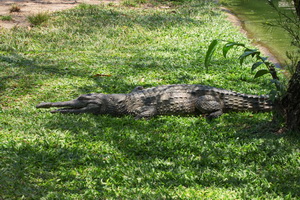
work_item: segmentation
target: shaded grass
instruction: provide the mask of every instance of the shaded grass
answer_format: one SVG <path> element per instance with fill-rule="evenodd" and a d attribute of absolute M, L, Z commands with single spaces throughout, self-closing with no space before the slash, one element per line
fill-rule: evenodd
<path fill-rule="evenodd" d="M 196 83 L 210 85 L 252 94 L 264 94 L 270 89 L 267 78 L 254 80 L 247 66 L 241 67 L 231 54 L 231 59 L 225 60 L 218 54 L 207 74 L 203 65 L 206 48 L 211 40 L 217 38 L 249 43 L 225 18 L 211 3 L 192 2 L 179 5 L 170 4 L 168 8 L 150 7 L 145 8 L 137 6 L 133 8 L 111 5 L 92 6 L 83 4 L 74 9 L 55 14 L 49 21 L 47 27 L 36 27 L 30 30 L 18 29 L 3 32 L 0 36 L 0 71 L 0 159 L 0 197 L 4 199 L 24 198 L 29 199 L 140 199 L 250 199 L 261 198 L 296 199 L 299 195 L 299 139 L 292 136 L 281 137 L 273 135 L 269 126 L 271 114 L 232 113 L 224 115 L 215 121 L 209 122 L 200 117 L 187 117 L 163 116 L 147 121 L 142 120 L 136 121 L 131 117 L 114 118 L 107 116 L 79 115 L 52 115 L 47 112 L 36 110 L 33 106 L 42 101 L 58 101 L 72 99 L 80 94 L 93 92 L 114 93 L 127 93 L 138 85 L 147 86 L 178 83 Z M 94 77 L 95 74 L 112 75 L 108 77 Z"/>

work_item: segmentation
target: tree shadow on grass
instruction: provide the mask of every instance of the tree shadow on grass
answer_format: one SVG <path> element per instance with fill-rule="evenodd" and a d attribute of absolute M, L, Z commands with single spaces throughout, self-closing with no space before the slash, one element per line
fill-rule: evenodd
<path fill-rule="evenodd" d="M 56 36 L 54 33 L 42 34 L 38 32 L 27 33 L 27 32 L 15 34 L 17 39 L 19 37 L 25 39 L 32 37 L 38 37 L 32 41 L 34 45 L 41 46 L 49 43 L 53 43 L 53 49 L 45 49 L 54 52 L 52 57 L 56 57 L 56 48 L 61 48 L 61 41 L 68 40 L 73 42 L 72 51 L 81 50 L 81 44 L 84 40 L 77 41 L 68 35 L 68 30 L 72 33 L 81 34 L 82 38 L 87 37 L 93 37 L 94 34 L 100 34 L 111 38 L 111 32 L 117 32 L 114 27 L 124 27 L 134 25 L 139 25 L 145 27 L 150 30 L 170 27 L 192 24 L 203 24 L 202 20 L 194 20 L 188 15 L 177 13 L 173 13 L 159 12 L 155 13 L 147 12 L 131 12 L 127 13 L 121 10 L 109 9 L 109 7 L 105 7 L 89 5 L 82 5 L 78 7 L 80 8 L 62 12 L 65 14 L 59 14 L 66 16 L 62 20 L 58 20 L 55 23 L 63 33 L 58 32 Z M 1 55 L 0 59 L 6 67 L 22 69 L 25 74 L 37 74 L 42 73 L 63 75 L 67 73 L 70 75 L 81 76 L 85 75 L 85 71 L 79 68 L 68 70 L 68 66 L 78 63 L 67 62 L 62 65 L 62 62 L 57 62 L 51 65 L 45 64 L 50 61 L 43 58 L 43 53 L 33 59 L 27 51 L 30 49 L 31 42 L 28 44 L 25 42 L 16 40 L 6 44 L 4 41 L 1 48 L 3 51 L 15 49 L 11 46 L 15 45 L 17 49 L 21 49 L 20 53 L 14 53 Z M 65 21 L 68 21 L 68 25 L 66 30 L 62 26 Z M 27 56 L 22 55 L 22 48 L 27 54 Z M 4 76 L 6 80 L 10 79 L 11 75 Z M 112 31 L 103 31 L 108 29 Z M 65 48 L 69 48 L 68 44 Z M 2 85 L 5 85 L 2 80 Z"/>
<path fill-rule="evenodd" d="M 244 167 L 250 166 L 249 171 L 251 171 L 265 177 L 268 182 L 278 186 L 269 190 L 268 185 L 261 184 L 262 191 L 272 191 L 281 194 L 299 196 L 299 175 L 296 169 L 292 169 L 296 165 L 284 163 L 290 159 L 280 159 L 289 157 L 293 159 L 293 153 L 299 144 L 299 140 L 289 139 L 284 144 L 280 138 L 269 133 L 261 133 L 253 134 L 260 126 L 264 126 L 268 122 L 257 119 L 241 118 L 233 124 L 230 118 L 220 127 L 217 122 L 207 123 L 200 121 L 200 125 L 206 125 L 207 130 L 197 132 L 193 127 L 198 125 L 193 123 L 182 126 L 170 121 L 170 118 L 159 118 L 149 122 L 142 121 L 132 122 L 130 117 L 125 119 L 119 118 L 110 123 L 101 123 L 113 127 L 110 132 L 111 138 L 105 138 L 111 140 L 117 149 L 123 152 L 136 162 L 143 162 L 154 163 L 155 160 L 171 160 L 176 164 L 170 166 L 162 164 L 154 167 L 159 171 L 175 171 L 174 175 L 167 178 L 163 177 L 157 179 L 157 182 L 167 183 L 169 187 L 176 187 L 180 185 L 190 187 L 196 184 L 209 187 L 214 186 L 233 188 L 239 187 L 241 188 L 249 186 L 249 182 L 256 180 L 256 176 L 243 178 L 237 177 L 235 173 L 221 174 L 226 170 L 232 171 L 239 170 L 244 170 Z M 240 142 L 237 142 L 236 148 L 246 149 L 244 153 L 240 154 L 235 148 L 226 150 L 226 145 L 233 142 L 232 137 L 239 137 Z M 224 136 L 220 138 L 217 134 L 220 132 L 226 132 L 227 126 L 231 123 L 237 129 L 232 129 L 236 133 L 230 135 L 231 131 L 228 132 L 229 137 Z M 174 152 L 189 152 L 189 155 L 197 155 L 201 157 L 200 160 L 191 158 L 185 154 Z M 190 171 L 184 172 L 188 175 L 185 178 L 180 170 L 181 167 L 190 169 Z M 239 124 L 248 125 L 246 124 L 256 125 L 256 127 L 243 128 Z M 201 148 L 201 142 L 206 141 L 207 148 Z M 256 142 L 252 150 L 245 148 Z M 185 157 L 185 164 L 178 160 L 180 157 Z M 186 139 L 191 132 L 194 136 L 189 139 Z M 198 142 L 193 143 L 194 138 L 200 138 Z M 191 177 L 195 176 L 192 182 L 189 178 L 189 173 Z M 153 188 L 157 187 L 157 184 L 153 184 Z M 104 119 L 112 120 L 109 117 Z M 277 167 L 272 168 L 273 164 Z M 282 162 L 278 166 L 278 162 Z M 285 164 L 286 168 L 282 168 Z"/>
<path fill-rule="evenodd" d="M 38 52 L 39 56 L 35 55 L 34 52 L 27 52 L 28 47 L 17 39 L 13 43 L 19 44 L 26 53 L 16 53 L 12 52 L 0 56 L 0 61 L 3 67 L 4 74 L 0 78 L 0 93 L 10 88 L 12 82 L 19 82 L 13 86 L 19 89 L 21 95 L 26 95 L 33 91 L 33 87 L 38 87 L 42 81 L 54 77 L 89 77 L 96 70 L 88 60 L 85 64 L 85 58 L 78 62 L 70 59 L 65 60 L 60 54 L 61 49 L 60 42 L 65 40 L 72 41 L 71 44 L 67 44 L 65 48 L 72 48 L 73 52 L 82 50 L 82 44 L 85 40 L 78 38 L 72 34 L 75 33 L 83 38 L 92 38 L 98 34 L 104 35 L 106 37 L 119 37 L 117 31 L 123 32 L 128 27 L 138 25 L 150 30 L 180 26 L 198 25 L 201 26 L 206 23 L 205 19 L 196 19 L 192 18 L 192 13 L 197 11 L 199 6 L 204 6 L 206 3 L 198 3 L 190 10 L 181 10 L 177 13 L 159 12 L 155 13 L 147 12 L 125 12 L 120 9 L 110 9 L 107 7 L 83 5 L 77 9 L 65 11 L 59 16 L 64 16 L 53 24 L 59 28 L 57 33 L 42 34 L 38 32 L 20 33 L 20 38 L 34 37 L 33 44 L 39 46 L 47 46 L 50 42 L 53 49 L 48 49 L 44 52 Z M 132 76 L 149 73 L 156 70 L 158 75 L 157 80 L 166 79 L 170 79 L 169 83 L 185 83 L 195 78 L 183 71 L 194 71 L 196 75 L 199 70 L 193 60 L 185 66 L 170 57 L 170 58 L 155 56 L 142 51 L 138 48 L 132 50 L 134 56 L 122 58 L 108 55 L 104 59 L 102 53 L 94 55 L 101 60 L 95 64 L 101 63 L 99 69 L 101 72 L 101 65 L 110 68 L 115 74 L 103 81 L 99 81 L 101 78 L 90 78 L 95 81 L 95 85 L 90 87 L 84 86 L 78 86 L 78 96 L 82 92 L 93 92 L 98 86 L 105 93 L 119 92 L 120 93 L 132 90 L 135 86 L 127 81 L 128 70 L 131 70 Z M 69 53 L 63 48 L 66 57 L 74 56 L 71 52 Z M 66 31 L 63 27 L 64 22 L 68 20 L 68 25 Z M 2 43 L 4 50 L 6 45 L 11 48 L 9 44 Z M 180 48 L 174 47 L 173 51 L 180 51 Z M 78 63 L 82 62 L 88 67 L 82 67 L 82 63 Z M 116 31 L 115 27 L 122 27 Z M 159 51 L 167 51 L 164 48 Z M 122 85 L 116 88 L 115 85 Z M 205 53 L 197 52 L 201 55 Z M 142 57 L 141 54 L 147 54 Z"/>
<path fill-rule="evenodd" d="M 239 191 L 246 189 L 245 193 L 256 195 L 264 195 L 265 192 L 295 197 L 299 196 L 299 174 L 295 166 L 295 151 L 298 147 L 300 141 L 292 136 L 281 137 L 275 136 L 270 133 L 257 133 L 258 127 L 268 123 L 257 118 L 239 118 L 235 116 L 236 122 L 228 115 L 219 120 L 208 123 L 204 119 L 194 120 L 188 117 L 187 121 L 174 117 L 159 117 L 148 121 L 142 120 L 135 121 L 132 117 L 115 118 L 108 116 L 80 115 L 53 115 L 47 123 L 42 125 L 44 129 L 70 134 L 74 138 L 69 142 L 79 145 L 70 145 L 62 143 L 41 142 L 36 146 L 24 143 L 21 150 L 14 147 L 6 149 L 7 155 L 10 159 L 9 165 L 11 169 L 9 176 L 1 177 L 14 177 L 6 184 L 17 185 L 16 181 L 25 183 L 25 188 L 35 187 L 35 195 L 42 196 L 41 191 L 62 191 L 53 185 L 53 180 L 60 179 L 60 184 L 65 184 L 74 179 L 78 189 L 70 190 L 69 186 L 64 191 L 71 194 L 77 194 L 82 190 L 89 190 L 80 172 L 77 178 L 70 172 L 75 169 L 87 169 L 91 167 L 97 168 L 97 173 L 89 174 L 96 184 L 96 190 L 107 192 L 103 184 L 107 180 L 114 181 L 117 187 L 140 187 L 147 186 L 154 190 L 160 187 L 175 188 L 180 186 L 189 187 L 199 186 L 206 187 L 235 188 Z M 37 182 L 26 182 L 26 173 L 34 173 L 29 176 L 39 179 L 47 183 L 42 186 Z M 258 188 L 258 184 L 261 190 L 256 194 L 252 187 Z M 17 178 L 14 174 L 24 174 Z M 245 127 L 249 124 L 257 127 Z M 129 181 L 125 178 L 132 176 Z M 79 184 L 81 178 L 83 183 Z"/>
<path fill-rule="evenodd" d="M 295 167 L 299 161 L 297 158 L 299 155 L 298 148 L 300 141 L 298 134 L 293 133 L 289 133 L 282 135 L 278 135 L 276 131 L 278 127 L 268 120 L 253 119 L 253 115 L 247 119 L 243 114 L 240 118 L 233 117 L 237 120 L 232 120 L 232 116 L 227 116 L 225 123 L 228 128 L 232 126 L 237 128 L 235 133 L 231 137 L 237 138 L 242 143 L 244 147 L 251 146 L 251 144 L 256 143 L 252 148 L 246 149 L 246 151 L 236 156 L 242 156 L 243 163 L 247 165 L 253 165 L 252 171 L 257 174 L 257 176 L 262 178 L 257 184 L 264 192 L 275 193 L 279 196 L 285 195 L 283 196 L 300 197 L 300 174 L 297 172 L 300 170 Z"/>
<path fill-rule="evenodd" d="M 75 27 L 79 27 L 76 30 L 89 33 L 96 31 L 100 27 L 113 27 L 118 26 L 122 27 L 127 26 L 139 25 L 150 30 L 164 28 L 181 25 L 193 24 L 197 24 L 201 25 L 204 23 L 202 19 L 194 19 L 190 16 L 192 12 L 199 12 L 198 7 L 208 5 L 204 2 L 200 3 L 193 8 L 186 9 L 182 9 L 178 8 L 181 12 L 172 11 L 164 10 L 167 12 L 162 12 L 157 10 L 157 12 L 149 12 L 145 9 L 135 10 L 135 12 L 130 11 L 125 12 L 123 8 L 105 7 L 85 4 L 81 5 L 75 10 L 70 10 L 65 12 L 66 17 L 70 18 L 70 24 Z M 216 12 L 212 11 L 211 10 L 211 14 Z"/>

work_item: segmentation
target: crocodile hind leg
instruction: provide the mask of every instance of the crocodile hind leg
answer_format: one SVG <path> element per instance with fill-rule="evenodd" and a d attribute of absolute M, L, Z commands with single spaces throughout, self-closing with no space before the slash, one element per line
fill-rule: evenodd
<path fill-rule="evenodd" d="M 207 115 L 206 118 L 209 119 L 213 119 L 218 117 L 222 115 L 223 113 L 223 111 L 222 110 L 218 110 L 218 111 L 213 112 Z"/>
<path fill-rule="evenodd" d="M 220 102 L 219 98 L 216 97 L 212 95 L 202 95 L 204 96 L 200 96 L 196 101 L 196 108 L 209 119 L 217 118 L 223 114 L 223 110 L 222 109 L 223 107 L 221 103 Z"/>

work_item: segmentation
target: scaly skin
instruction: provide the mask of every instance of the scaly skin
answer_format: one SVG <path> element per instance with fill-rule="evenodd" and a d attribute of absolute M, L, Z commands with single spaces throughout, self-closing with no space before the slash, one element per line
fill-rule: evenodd
<path fill-rule="evenodd" d="M 242 111 L 265 112 L 273 109 L 273 105 L 267 96 L 262 96 L 242 94 L 209 86 L 199 85 L 164 85 L 145 89 L 141 87 L 135 88 L 131 93 L 125 94 L 92 94 L 82 95 L 74 100 L 64 102 L 46 103 L 42 103 L 36 106 L 38 108 L 63 107 L 64 108 L 51 111 L 54 113 L 72 113 L 77 114 L 81 113 L 108 114 L 113 116 L 132 115 L 137 119 L 144 118 L 150 118 L 157 115 L 196 115 L 203 114 L 210 118 L 214 118 L 219 116 L 226 112 L 236 111 L 234 112 Z"/>

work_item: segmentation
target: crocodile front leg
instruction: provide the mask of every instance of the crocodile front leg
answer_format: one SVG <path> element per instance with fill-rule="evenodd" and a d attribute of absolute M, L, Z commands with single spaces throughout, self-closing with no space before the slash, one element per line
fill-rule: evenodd
<path fill-rule="evenodd" d="M 157 113 L 157 111 L 155 107 L 153 106 L 144 106 L 142 107 L 135 112 L 136 116 L 135 114 L 135 119 L 137 120 L 142 118 L 147 119 L 148 119 L 156 115 Z"/>
<path fill-rule="evenodd" d="M 211 119 L 216 118 L 222 115 L 223 113 L 223 105 L 220 100 L 217 96 L 209 95 L 202 95 L 204 96 L 200 96 L 196 101 L 196 109 L 197 109 L 203 114 L 205 114 L 208 119 Z"/>

